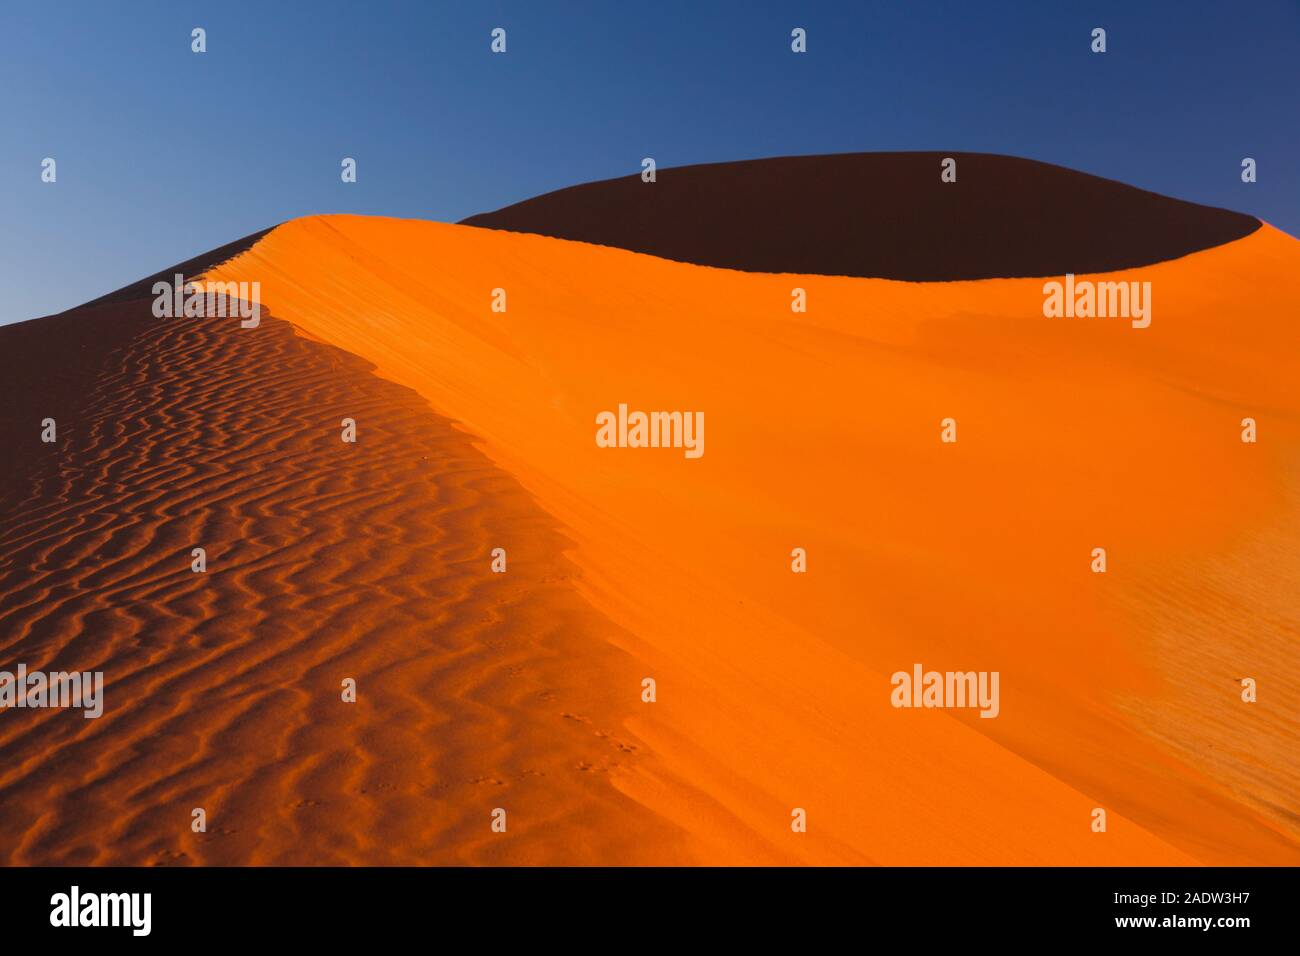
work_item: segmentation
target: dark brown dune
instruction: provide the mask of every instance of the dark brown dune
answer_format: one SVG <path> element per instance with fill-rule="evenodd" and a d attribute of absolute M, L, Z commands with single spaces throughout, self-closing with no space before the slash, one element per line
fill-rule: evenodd
<path fill-rule="evenodd" d="M 639 174 L 565 188 L 462 221 L 467 225 L 531 233 L 622 248 L 677 261 L 755 272 L 837 275 L 923 281 L 1045 276 L 1109 271 L 1148 265 L 1239 239 L 1259 229 L 1260 222 L 1251 216 L 1174 199 L 1095 176 L 1032 160 L 980 153 L 890 152 L 787 157 L 659 169 L 656 183 L 643 183 Z M 957 159 L 957 182 L 942 183 L 940 163 L 946 155 Z"/>

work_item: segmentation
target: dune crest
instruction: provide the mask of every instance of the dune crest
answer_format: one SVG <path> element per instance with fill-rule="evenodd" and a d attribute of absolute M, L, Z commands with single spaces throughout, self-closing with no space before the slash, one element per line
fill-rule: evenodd
<path fill-rule="evenodd" d="M 224 281 L 260 280 L 268 308 L 308 337 L 361 357 L 453 419 L 565 528 L 578 593 L 616 624 L 607 637 L 659 683 L 657 703 L 633 706 L 625 726 L 650 748 L 644 771 L 613 777 L 614 785 L 681 832 L 693 858 L 714 861 L 916 864 L 1295 863 L 1300 860 L 1297 667 L 1300 600 L 1292 587 L 1300 545 L 1299 328 L 1288 318 L 1300 293 L 1300 244 L 1267 226 L 1229 244 L 1114 276 L 1151 283 L 1158 306 L 1148 329 L 1122 322 L 1044 319 L 1041 279 L 917 284 L 855 278 L 754 274 L 712 269 L 562 239 L 408 220 L 326 215 L 288 222 L 209 274 Z M 599 447 L 595 415 L 625 402 L 643 409 L 701 409 L 708 420 L 708 453 L 689 461 L 678 450 Z M 919 663 L 941 670 L 1000 671 L 1001 714 L 892 709 L 888 675 Z M 1237 681 L 1249 674 L 1266 690 L 1254 706 L 1241 703 Z M 1257 416 L 1268 439 L 1243 445 L 1239 422 Z M 1108 573 L 1090 573 L 1090 552 L 1108 548 Z M 940 421 L 954 418 L 960 440 L 941 444 Z M 808 573 L 791 573 L 793 548 L 806 548 Z M 1108 832 L 1091 833 L 1090 813 L 1107 809 Z M 794 286 L 806 290 L 808 312 L 790 312 Z M 791 832 L 793 809 L 807 811 L 808 833 Z M 508 311 L 492 312 L 493 289 L 508 291 Z"/>

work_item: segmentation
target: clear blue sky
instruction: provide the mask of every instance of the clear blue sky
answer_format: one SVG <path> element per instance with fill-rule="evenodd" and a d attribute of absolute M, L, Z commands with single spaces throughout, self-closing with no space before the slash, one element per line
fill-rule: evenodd
<path fill-rule="evenodd" d="M 1300 236 L 1300 4 L 1296 0 L 1125 2 L 921 0 L 786 3 L 732 2 L 381 2 L 20 2 L 3 0 L 0 23 L 0 323 L 59 311 L 265 226 L 307 213 L 348 212 L 453 220 L 573 183 L 636 172 L 644 155 L 662 166 L 778 155 L 866 150 L 941 149 L 1000 152 L 1050 161 L 1183 198 L 1247 211 Z M 1244 155 L 1259 161 L 1259 183 L 1242 185 L 1238 167 Z M 508 53 L 491 55 L 488 32 L 498 25 L 508 30 Z M 345 186 L 338 177 L 344 155 L 358 159 L 359 183 Z M 1107 28 L 1109 53 L 1092 55 L 1088 36 L 1095 25 Z M 808 54 L 789 52 L 793 26 L 808 30 Z M 190 53 L 190 30 L 207 29 L 208 53 Z M 58 183 L 40 183 L 40 162 L 57 159 Z"/>

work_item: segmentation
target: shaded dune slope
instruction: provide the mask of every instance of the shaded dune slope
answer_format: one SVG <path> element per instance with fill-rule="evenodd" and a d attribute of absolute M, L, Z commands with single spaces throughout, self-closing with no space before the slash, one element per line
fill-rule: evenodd
<path fill-rule="evenodd" d="M 895 152 L 788 157 L 660 169 L 655 183 L 643 183 L 639 174 L 569 187 L 463 220 L 464 225 L 531 233 L 627 249 L 676 261 L 755 272 L 835 275 L 924 281 L 1043 276 L 1108 271 L 1146 265 L 1239 239 L 1260 227 L 1251 216 L 1174 199 L 1091 175 L 1032 160 L 978 153 Z M 946 155 L 957 159 L 957 182 L 942 183 L 939 164 Z"/>
<path fill-rule="evenodd" d="M 156 321 L 147 300 L 128 299 L 0 329 L 4 367 L 0 437 L 9 456 L 0 489 L 0 668 L 105 671 L 105 716 L 87 721 L 78 710 L 7 710 L 0 714 L 0 862 L 11 864 L 394 864 L 681 859 L 676 831 L 614 790 L 610 776 L 637 771 L 645 750 L 620 727 L 642 674 L 605 640 L 611 627 L 574 595 L 555 522 L 415 393 L 375 377 L 369 364 L 333 347 L 307 341 L 265 313 L 255 335 L 228 319 Z M 58 421 L 58 445 L 39 442 L 39 422 L 48 415 Z M 489 573 L 490 550 L 508 549 L 509 574 Z M 358 444 L 341 443 L 339 425 L 345 415 L 358 421 Z M 490 813 L 508 807 L 508 835 L 490 833 Z M 189 569 L 194 545 L 208 549 L 207 573 Z M 358 681 L 357 704 L 339 699 L 344 676 Z M 190 831 L 195 806 L 208 812 L 207 833 Z"/>

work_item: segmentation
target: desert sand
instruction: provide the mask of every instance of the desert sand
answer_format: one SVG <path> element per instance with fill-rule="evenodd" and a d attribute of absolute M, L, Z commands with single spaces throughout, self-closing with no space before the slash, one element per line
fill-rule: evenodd
<path fill-rule="evenodd" d="M 440 864 L 510 862 L 668 862 L 681 858 L 676 830 L 608 787 L 606 776 L 638 755 L 638 745 L 622 727 L 618 685 L 640 679 L 639 669 L 606 641 L 610 626 L 575 595 L 556 524 L 456 429 L 411 391 L 383 381 L 358 357 L 301 339 L 285 322 L 264 321 L 251 338 L 235 342 L 225 318 L 159 323 L 143 298 L 0 329 L 6 352 L 26 359 L 7 381 L 6 447 L 18 449 L 5 484 L 2 574 L 5 663 L 105 672 L 105 714 L 95 721 L 65 710 L 0 711 L 0 848 L 7 864 Z M 60 424 L 61 445 L 40 445 L 24 425 L 49 415 Z M 507 575 L 489 574 L 489 550 L 505 541 L 511 548 Z M 359 442 L 344 446 L 337 427 L 344 414 L 360 419 Z M 490 812 L 506 808 L 508 841 L 490 831 Z M 208 571 L 191 572 L 193 546 L 207 548 Z M 342 703 L 343 678 L 357 681 L 357 703 Z M 207 832 L 190 829 L 195 807 L 207 812 Z"/>
<path fill-rule="evenodd" d="M 35 358 L 11 396 L 26 433 L 2 503 L 4 659 L 106 670 L 108 703 L 99 722 L 60 712 L 0 714 L 0 840 L 6 863 L 1294 864 L 1300 862 L 1299 513 L 1300 243 L 1266 225 L 1228 243 L 1107 277 L 1153 283 L 1154 321 L 1044 319 L 1041 278 L 926 283 L 725 270 L 553 237 L 414 220 L 322 215 L 283 223 L 205 273 L 212 279 L 261 282 L 264 319 L 256 330 L 226 319 L 157 321 L 131 296 L 0 331 L 6 350 Z M 622 402 L 646 409 L 700 409 L 707 415 L 707 453 L 596 447 L 595 415 Z M 1001 714 L 891 708 L 889 675 L 913 666 L 1001 672 Z M 46 413 L 66 422 L 62 446 L 36 445 L 36 424 Z M 189 571 L 189 548 L 207 543 L 210 571 Z M 190 808 L 208 808 L 208 833 L 190 832 Z M 339 442 L 341 418 L 356 418 L 358 443 Z M 340 702 L 339 680 L 358 680 L 358 703 Z M 1259 420 L 1259 443 L 1240 442 L 1245 416 Z M 1090 572 L 1092 548 L 1108 549 L 1108 573 Z M 1258 703 L 1240 700 L 1242 676 L 1259 681 Z M 494 547 L 509 552 L 508 573 L 490 573 Z M 791 288 L 807 290 L 808 312 L 791 312 Z M 940 443 L 943 418 L 957 420 L 958 442 Z M 807 549 L 808 572 L 791 573 L 794 547 Z M 495 807 L 508 809 L 507 833 L 488 827 Z M 1091 832 L 1095 807 L 1108 811 L 1107 833 Z M 791 831 L 793 809 L 807 811 L 807 833 Z M 644 677 L 658 682 L 655 703 L 641 701 Z M 508 292 L 507 312 L 491 311 L 496 288 Z"/>
<path fill-rule="evenodd" d="M 731 862 L 1030 863 L 1296 862 L 1295 594 L 1297 433 L 1294 387 L 1300 333 L 1287 317 L 1300 289 L 1297 242 L 1267 227 L 1234 243 L 1117 276 L 1152 282 L 1159 300 L 1153 326 L 1043 319 L 1041 280 L 919 284 L 846 278 L 759 275 L 692 266 L 589 244 L 414 221 L 325 216 L 287 224 L 214 273 L 233 280 L 260 277 L 270 309 L 312 338 L 368 358 L 383 378 L 409 386 L 454 420 L 567 529 L 579 594 L 620 627 L 608 636 L 659 682 L 659 701 L 642 705 L 630 681 L 628 727 L 655 757 L 612 778 L 614 786 L 691 834 L 696 859 Z M 1003 673 L 1004 711 L 994 722 L 967 713 L 894 711 L 887 705 L 887 674 L 914 661 Z M 597 449 L 592 416 L 619 403 L 707 410 L 708 453 L 694 462 L 671 450 Z M 1249 674 L 1268 687 L 1268 701 L 1243 705 L 1237 679 Z M 1267 442 L 1242 444 L 1238 422 L 1248 414 L 1266 422 Z M 1103 837 L 1086 826 L 1091 807 L 1107 808 L 1112 825 Z M 939 443 L 939 422 L 952 415 L 962 428 L 957 445 Z M 1108 574 L 1089 572 L 1091 548 L 1108 548 Z M 790 312 L 791 287 L 808 289 L 808 314 Z M 808 810 L 809 833 L 790 833 L 791 808 Z M 808 549 L 809 573 L 791 573 L 791 548 Z M 508 312 L 490 311 L 491 289 L 508 289 Z"/>

